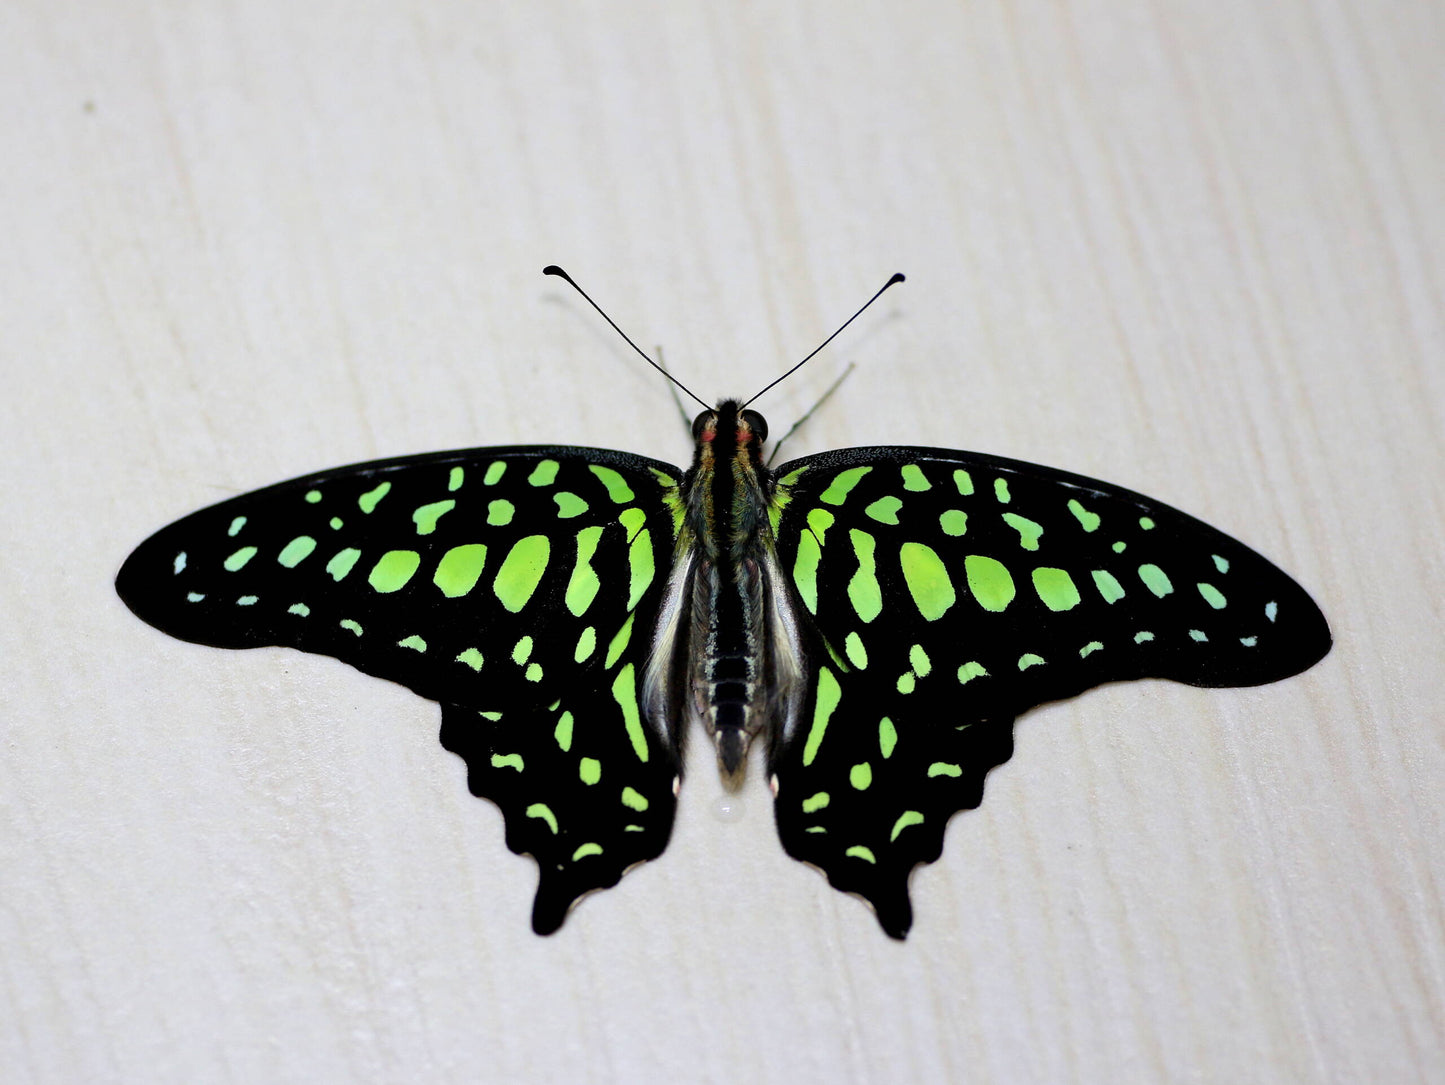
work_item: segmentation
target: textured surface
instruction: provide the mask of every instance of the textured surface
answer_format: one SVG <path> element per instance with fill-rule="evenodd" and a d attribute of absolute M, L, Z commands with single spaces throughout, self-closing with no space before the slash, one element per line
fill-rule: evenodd
<path fill-rule="evenodd" d="M 7 504 L 0 520 L 0 870 L 0 1076 L 7 1080 L 476 1080 L 703 1080 L 1432 1080 L 1445 1060 L 1440 703 L 1444 426 L 1445 103 L 1437 91 L 1445 27 L 1432 5 L 1191 4 L 646 5 L 171 5 L 21 2 L 0 9 L 6 167 L 0 174 L 0 441 Z M 865 443 L 966 447 L 1066 468 L 1148 493 L 1240 537 L 1309 587 L 1334 625 L 1336 650 L 1310 673 L 1275 686 L 1217 692 L 1161 683 L 1121 684 L 1025 714 L 982 808 L 953 822 L 943 859 L 913 880 L 919 922 L 904 945 L 778 849 L 764 783 L 754 771 L 742 811 L 718 807 L 716 773 L 693 771 L 666 856 L 580 908 L 556 939 L 526 930 L 535 866 L 506 852 L 500 815 L 468 795 L 463 763 L 437 748 L 438 711 L 394 685 L 279 648 L 227 653 L 174 641 L 135 622 L 110 588 L 122 557 L 158 526 L 194 508 L 328 465 L 440 448 L 566 441 L 679 461 L 687 444 L 664 387 L 540 268 L 560 261 L 638 338 L 707 395 L 755 390 L 808 350 L 895 269 L 910 279 L 815 363 L 759 403 L 780 433 L 851 359 L 861 364 L 787 454 Z"/>

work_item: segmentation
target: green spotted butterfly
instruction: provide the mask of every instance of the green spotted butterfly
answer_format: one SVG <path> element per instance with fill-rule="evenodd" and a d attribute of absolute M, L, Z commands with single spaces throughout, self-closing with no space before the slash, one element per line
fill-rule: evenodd
<path fill-rule="evenodd" d="M 715 743 L 721 772 L 736 783 L 752 739 L 762 739 L 783 848 L 871 903 L 886 933 L 902 939 L 913 922 L 907 882 L 915 866 L 938 859 L 950 816 L 980 803 L 986 772 L 1011 756 L 1013 719 L 1031 707 L 1113 681 L 1155 676 L 1207 687 L 1263 684 L 1299 673 L 1327 654 L 1332 640 L 1322 612 L 1292 579 L 1243 544 L 1163 503 L 1091 478 L 982 454 L 922 447 L 859 447 L 801 457 L 770 471 L 761 455 L 768 428 L 759 414 L 730 399 L 696 416 L 694 461 L 688 470 L 623 452 L 564 446 L 478 448 L 372 462 L 309 475 L 211 506 L 162 529 L 130 555 L 116 579 L 119 596 L 145 621 L 182 640 L 235 649 L 277 644 L 335 657 L 441 703 L 441 744 L 466 760 L 470 790 L 501 807 L 509 849 L 535 857 L 540 869 L 532 926 L 542 935 L 559 929 L 574 901 L 664 851 L 671 831 L 687 726 L 700 719 Z"/>

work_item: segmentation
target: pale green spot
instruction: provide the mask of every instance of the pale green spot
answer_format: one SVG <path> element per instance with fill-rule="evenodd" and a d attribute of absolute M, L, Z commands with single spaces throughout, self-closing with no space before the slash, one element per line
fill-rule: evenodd
<path fill-rule="evenodd" d="M 970 475 L 966 470 L 960 468 L 953 471 L 953 477 L 957 490 L 961 496 L 971 496 L 974 492 L 974 485 Z"/>
<path fill-rule="evenodd" d="M 1278 610 L 1278 605 L 1276 601 L 1269 601 L 1265 607 L 1265 613 L 1267 620 L 1272 623 L 1276 621 Z"/>
<path fill-rule="evenodd" d="M 994 480 L 994 488 L 996 499 L 1001 503 L 1008 503 L 1011 499 L 1008 484 L 1006 479 L 1000 477 Z"/>
<path fill-rule="evenodd" d="M 1153 633 L 1149 631 L 1141 631 L 1135 634 L 1134 640 L 1136 644 L 1140 644 L 1154 640 L 1155 638 Z"/>
<path fill-rule="evenodd" d="M 635 753 L 639 760 L 645 762 L 649 759 L 648 749 L 639 711 L 633 664 L 629 662 L 620 669 L 610 689 L 623 714 L 625 728 Z"/>
<path fill-rule="evenodd" d="M 334 530 L 340 530 L 345 522 L 340 517 L 334 516 L 329 519 L 329 526 Z"/>
<path fill-rule="evenodd" d="M 872 770 L 869 762 L 856 764 L 850 769 L 849 780 L 851 785 L 858 790 L 865 790 L 872 784 Z"/>
<path fill-rule="evenodd" d="M 326 572 L 332 576 L 333 580 L 338 582 L 348 575 L 357 562 L 361 555 L 361 551 L 354 548 L 347 548 L 340 551 L 330 559 L 326 566 Z"/>
<path fill-rule="evenodd" d="M 860 845 L 856 845 L 846 849 L 845 856 L 864 860 L 872 864 L 876 864 L 876 859 L 873 852 L 869 848 Z"/>
<path fill-rule="evenodd" d="M 524 665 L 528 660 L 534 647 L 534 642 L 532 636 L 523 636 L 515 644 L 511 654 L 512 661 L 519 666 Z"/>
<path fill-rule="evenodd" d="M 583 844 L 576 849 L 572 856 L 572 861 L 577 861 L 587 857 L 603 854 L 603 848 L 598 844 L 593 842 Z"/>
<path fill-rule="evenodd" d="M 312 504 L 319 503 L 322 499 L 322 495 L 318 490 L 312 489 L 307 492 L 304 496 L 305 501 Z"/>
<path fill-rule="evenodd" d="M 961 777 L 962 770 L 960 765 L 952 763 L 935 762 L 930 764 L 926 774 L 931 778 L 941 776 L 956 778 Z"/>
<path fill-rule="evenodd" d="M 895 687 L 898 693 L 905 695 L 911 694 L 916 689 L 916 678 L 912 671 L 904 672 L 898 679 Z"/>
<path fill-rule="evenodd" d="M 484 567 L 487 550 L 485 544 L 471 543 L 451 548 L 442 557 L 433 575 L 433 583 L 447 598 L 457 598 L 467 595 L 477 583 Z"/>
<path fill-rule="evenodd" d="M 1127 549 L 1127 543 L 1121 540 L 1112 544 L 1112 548 L 1115 553 L 1122 553 Z"/>
<path fill-rule="evenodd" d="M 812 814 L 827 807 L 832 800 L 828 792 L 818 792 L 802 801 L 801 808 L 805 814 Z"/>
<path fill-rule="evenodd" d="M 471 668 L 475 671 L 480 671 L 483 665 L 484 660 L 480 651 L 474 647 L 463 651 L 455 657 L 455 661 L 463 663 Z"/>
<path fill-rule="evenodd" d="M 492 486 L 499 482 L 508 466 L 505 461 L 493 461 L 488 467 L 484 475 L 483 482 L 485 486 Z"/>
<path fill-rule="evenodd" d="M 1139 524 L 1140 528 L 1147 531 L 1153 529 L 1155 526 L 1155 522 L 1150 517 L 1144 516 L 1139 519 Z"/>
<path fill-rule="evenodd" d="M 818 672 L 814 714 L 803 752 L 803 766 L 811 765 L 821 744 L 830 719 L 841 699 L 841 689 L 831 671 L 825 667 L 819 667 Z"/>
<path fill-rule="evenodd" d="M 1081 648 L 1079 654 L 1081 658 L 1085 658 L 1094 652 L 1100 650 L 1104 647 L 1103 643 L 1098 641 L 1092 641 Z"/>
<path fill-rule="evenodd" d="M 1038 567 L 1033 570 L 1032 575 L 1033 586 L 1040 600 L 1051 610 L 1057 612 L 1069 610 L 1081 603 L 1081 596 L 1069 573 L 1062 568 Z"/>
<path fill-rule="evenodd" d="M 629 643 L 635 614 L 630 614 L 619 630 L 610 641 L 604 661 L 604 669 L 610 669 L 616 663 Z"/>
<path fill-rule="evenodd" d="M 530 485 L 536 487 L 549 486 L 554 482 L 559 469 L 559 464 L 556 460 L 545 459 L 539 461 L 527 480 Z"/>
<path fill-rule="evenodd" d="M 1010 573 L 1002 563 L 987 555 L 968 555 L 965 559 L 965 571 L 969 589 L 980 606 L 992 612 L 1003 612 L 1015 597 L 1016 589 Z"/>
<path fill-rule="evenodd" d="M 868 660 L 866 649 L 862 642 L 861 638 L 856 631 L 849 633 L 845 639 L 845 654 L 848 660 L 855 668 L 862 670 L 867 668 Z"/>
<path fill-rule="evenodd" d="M 1024 550 L 1035 551 L 1039 549 L 1039 539 L 1044 530 L 1042 526 L 1034 521 L 1012 512 L 1007 512 L 1001 515 L 1005 522 L 1019 533 L 1020 539 L 1020 545 Z"/>
<path fill-rule="evenodd" d="M 874 558 L 876 543 L 872 536 L 865 532 L 850 528 L 849 537 L 860 566 L 849 582 L 847 593 L 850 601 L 859 618 L 866 623 L 875 619 L 882 610 L 882 594 L 876 575 Z"/>
<path fill-rule="evenodd" d="M 957 673 L 958 680 L 961 684 L 965 684 L 974 678 L 988 675 L 987 671 L 982 664 L 976 661 L 969 661 L 960 666 Z"/>
<path fill-rule="evenodd" d="M 317 545 L 316 541 L 312 536 L 302 535 L 291 540 L 280 552 L 277 557 L 278 563 L 288 568 L 293 568 L 312 553 Z"/>
<path fill-rule="evenodd" d="M 864 476 L 870 472 L 872 468 L 868 466 L 861 466 L 839 472 L 819 497 L 819 501 L 840 507 L 853 489 Z"/>
<path fill-rule="evenodd" d="M 300 616 L 309 616 L 311 612 L 309 606 L 303 603 L 297 603 L 292 605 L 288 609 L 288 613 L 294 614 Z"/>
<path fill-rule="evenodd" d="M 189 592 L 187 594 L 187 600 L 190 602 L 198 602 L 204 600 L 206 596 L 203 593 Z"/>
<path fill-rule="evenodd" d="M 374 590 L 380 593 L 393 593 L 404 587 L 419 568 L 421 559 L 418 551 L 408 550 L 394 550 L 384 553 L 378 560 L 368 575 L 368 581 Z"/>
<path fill-rule="evenodd" d="M 579 617 L 584 614 L 593 601 L 600 588 L 600 579 L 590 565 L 590 561 L 595 552 L 604 529 L 598 525 L 582 529 L 577 535 L 577 556 L 565 595 L 566 606 L 573 615 Z"/>
<path fill-rule="evenodd" d="M 1085 532 L 1094 532 L 1100 525 L 1102 519 L 1099 515 L 1088 510 L 1076 499 L 1070 499 L 1067 504 L 1069 510 L 1079 522 Z"/>
<path fill-rule="evenodd" d="M 1025 670 L 1032 666 L 1044 664 L 1045 662 L 1044 658 L 1034 653 L 1025 653 L 1018 659 L 1018 669 L 1021 671 Z"/>
<path fill-rule="evenodd" d="M 889 717 L 884 717 L 880 720 L 879 729 L 879 739 L 880 753 L 884 759 L 890 758 L 898 742 L 897 730 Z"/>
<path fill-rule="evenodd" d="M 901 472 L 904 488 L 911 492 L 922 492 L 931 489 L 931 484 L 917 464 L 908 464 L 901 467 Z"/>
<path fill-rule="evenodd" d="M 524 771 L 524 762 L 521 754 L 499 754 L 493 753 L 490 760 L 492 767 L 497 768 L 510 767 L 519 772 Z"/>
<path fill-rule="evenodd" d="M 235 605 L 246 606 L 254 605 L 258 600 L 258 596 L 254 595 L 245 595 L 238 598 Z"/>
<path fill-rule="evenodd" d="M 525 680 L 532 682 L 539 682 L 543 676 L 543 669 L 540 664 L 533 662 L 528 665 L 524 673 Z"/>
<path fill-rule="evenodd" d="M 558 507 L 558 517 L 564 519 L 573 518 L 586 512 L 589 507 L 588 503 L 579 496 L 568 491 L 559 491 L 553 494 L 553 499 Z"/>
<path fill-rule="evenodd" d="M 805 465 L 798 468 L 781 479 L 778 484 L 781 487 L 791 488 L 797 481 L 809 468 Z"/>
<path fill-rule="evenodd" d="M 905 581 L 915 604 L 921 615 L 928 621 L 938 620 L 956 601 L 956 592 L 942 560 L 934 550 L 925 544 L 906 541 L 900 548 L 900 562 Z"/>
<path fill-rule="evenodd" d="M 481 717 L 490 721 L 497 721 L 501 719 L 503 715 L 501 712 L 489 711 L 480 711 L 479 714 Z"/>
<path fill-rule="evenodd" d="M 589 757 L 584 757 L 580 759 L 579 770 L 579 777 L 583 783 L 589 786 L 597 784 L 601 777 L 601 766 L 599 760 Z"/>
<path fill-rule="evenodd" d="M 1255 636 L 1240 638 L 1240 642 L 1243 646 L 1252 647 L 1256 646 L 1258 638 Z"/>
<path fill-rule="evenodd" d="M 1125 595 L 1125 591 L 1117 579 L 1109 572 L 1105 570 L 1093 570 L 1091 574 L 1097 589 L 1106 603 L 1112 604 Z"/>
<path fill-rule="evenodd" d="M 922 824 L 925 819 L 921 812 L 909 810 L 903 813 L 895 822 L 890 835 L 890 843 L 895 841 L 903 830 L 914 825 Z"/>
<path fill-rule="evenodd" d="M 604 485 L 611 500 L 617 504 L 624 504 L 633 501 L 635 495 L 623 476 L 613 469 L 601 465 L 591 464 L 588 468 Z"/>
<path fill-rule="evenodd" d="M 574 720 L 571 711 L 564 711 L 559 718 L 554 730 L 554 738 L 562 752 L 569 752 L 573 738 Z"/>
<path fill-rule="evenodd" d="M 418 507 L 413 513 L 413 517 L 418 535 L 427 535 L 435 532 L 439 518 L 456 507 L 456 501 L 452 499 L 446 499 Z"/>
<path fill-rule="evenodd" d="M 629 824 L 623 827 L 625 832 L 645 832 L 646 830 L 644 826 L 633 824 Z"/>
<path fill-rule="evenodd" d="M 398 646 L 412 649 L 418 652 L 424 653 L 427 649 L 427 643 L 421 636 L 413 634 L 397 642 Z"/>
<path fill-rule="evenodd" d="M 247 517 L 243 516 L 237 516 L 232 521 L 228 528 L 227 534 L 230 538 L 236 536 L 244 526 L 247 521 Z"/>
<path fill-rule="evenodd" d="M 558 825 L 555 815 L 547 805 L 539 803 L 535 803 L 528 806 L 525 811 L 526 817 L 542 819 L 555 835 L 558 831 Z"/>
<path fill-rule="evenodd" d="M 1221 609 L 1225 607 L 1227 602 L 1226 597 L 1214 586 L 1205 582 L 1197 583 L 1197 588 L 1201 595 L 1210 606 L 1215 609 Z"/>
<path fill-rule="evenodd" d="M 462 487 L 465 475 L 463 466 L 453 466 L 449 471 L 448 488 L 448 492 L 456 492 Z"/>
<path fill-rule="evenodd" d="M 545 535 L 532 535 L 524 538 L 515 543 L 504 560 L 493 583 L 493 592 L 507 610 L 518 613 L 532 597 L 546 569 L 550 554 L 550 543 Z"/>
<path fill-rule="evenodd" d="M 1156 565 L 1149 562 L 1138 567 L 1138 574 L 1143 582 L 1156 597 L 1162 598 L 1173 591 L 1172 583 L 1166 574 Z"/>
<path fill-rule="evenodd" d="M 366 514 L 372 513 L 381 500 L 387 495 L 391 488 L 391 482 L 383 481 L 373 489 L 362 495 L 358 499 L 358 506 Z"/>
<path fill-rule="evenodd" d="M 1228 572 L 1230 565 L 1229 561 L 1225 558 L 1216 554 L 1211 556 L 1214 563 L 1219 573 L 1224 574 Z"/>
<path fill-rule="evenodd" d="M 621 795 L 621 801 L 623 805 L 637 812 L 645 812 L 649 807 L 649 802 L 642 794 L 630 786 L 624 786 Z"/>
<path fill-rule="evenodd" d="M 489 526 L 505 526 L 513 520 L 515 513 L 515 506 L 511 501 L 504 499 L 496 499 L 489 502 L 486 521 Z"/>
<path fill-rule="evenodd" d="M 349 631 L 358 637 L 363 635 L 363 630 L 360 624 L 354 620 L 350 619 L 344 619 L 339 622 L 340 627 Z"/>
<path fill-rule="evenodd" d="M 1196 642 L 1207 642 L 1208 638 L 1205 632 L 1197 629 L 1189 629 L 1189 636 Z"/>
<path fill-rule="evenodd" d="M 236 572 L 245 566 L 258 551 L 256 546 L 248 546 L 239 549 L 228 556 L 223 563 L 224 568 L 230 572 Z"/>
<path fill-rule="evenodd" d="M 891 525 L 897 525 L 899 521 L 897 515 L 902 506 L 902 500 L 892 495 L 882 497 L 872 503 L 865 508 L 865 514 L 879 522 Z"/>
<path fill-rule="evenodd" d="M 967 529 L 967 515 L 964 511 L 956 509 L 947 509 L 939 517 L 940 527 L 945 534 L 952 537 L 956 537 L 964 535 Z"/>
<path fill-rule="evenodd" d="M 580 664 L 590 658 L 596 647 L 596 628 L 590 625 L 585 627 L 577 642 L 574 652 L 574 661 Z"/>

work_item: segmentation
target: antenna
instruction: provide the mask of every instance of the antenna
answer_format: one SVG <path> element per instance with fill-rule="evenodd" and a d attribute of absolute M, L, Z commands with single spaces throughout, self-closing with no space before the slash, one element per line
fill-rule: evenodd
<path fill-rule="evenodd" d="M 558 265 L 549 265 L 543 269 L 543 274 L 562 278 L 580 294 L 646 362 L 698 403 L 706 410 L 712 410 L 711 406 L 699 397 L 643 352 L 579 285 Z"/>
<path fill-rule="evenodd" d="M 905 275 L 896 272 L 866 303 L 816 348 L 799 362 L 746 401 L 742 406 L 746 407 L 762 395 L 796 371 L 825 347 L 883 294 L 888 289 L 894 285 L 905 281 Z"/>

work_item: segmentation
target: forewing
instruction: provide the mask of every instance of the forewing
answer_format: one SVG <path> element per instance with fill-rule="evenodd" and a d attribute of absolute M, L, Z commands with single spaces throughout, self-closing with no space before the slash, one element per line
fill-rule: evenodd
<path fill-rule="evenodd" d="M 471 791 L 501 806 L 511 850 L 535 856 L 542 872 L 532 922 L 541 934 L 555 930 L 580 894 L 615 884 L 628 867 L 662 853 L 671 830 L 678 754 L 641 713 L 638 690 L 674 538 L 675 468 L 621 453 L 561 446 L 460 450 L 346 467 L 286 482 L 199 511 L 161 530 L 132 553 L 117 577 L 117 591 L 139 618 L 180 639 L 226 648 L 282 645 L 336 657 L 366 672 L 395 681 L 443 705 L 442 743 L 467 761 Z"/>
<path fill-rule="evenodd" d="M 1330 632 L 1318 607 L 1289 576 L 1243 544 L 1175 509 L 1117 486 L 1016 461 L 940 449 L 864 448 L 828 453 L 791 462 L 779 470 L 778 552 L 822 643 L 799 728 L 773 752 L 779 832 L 787 852 L 824 870 L 836 887 L 869 898 L 887 932 L 902 938 L 912 921 L 906 883 L 913 866 L 940 856 L 946 822 L 955 811 L 979 805 L 986 772 L 1011 756 L 1013 718 L 1033 706 L 1115 680 L 1156 676 L 1208 687 L 1262 684 L 1297 674 L 1329 650 Z"/>

